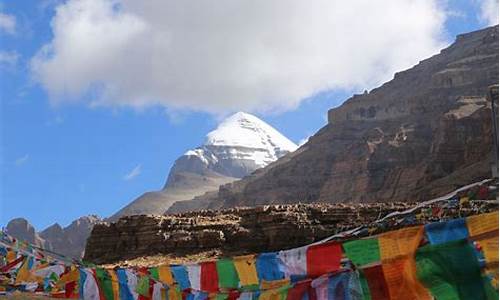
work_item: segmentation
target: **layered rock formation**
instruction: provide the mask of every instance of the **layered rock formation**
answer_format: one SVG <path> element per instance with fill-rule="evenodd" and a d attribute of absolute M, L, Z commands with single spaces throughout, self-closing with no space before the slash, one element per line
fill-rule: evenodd
<path fill-rule="evenodd" d="M 179 256 L 211 250 L 221 250 L 227 255 L 235 253 L 257 252 L 289 248 L 309 243 L 350 226 L 356 221 L 361 222 L 372 220 L 395 209 L 403 209 L 407 207 L 403 204 L 395 205 L 351 206 L 308 205 L 276 206 L 231 209 L 219 212 L 207 211 L 167 216 L 125 216 L 115 223 L 96 225 L 89 238 L 85 253 L 85 259 L 97 263 L 106 263 L 139 256 L 161 253 L 174 254 Z"/>
<path fill-rule="evenodd" d="M 209 253 L 207 259 L 216 256 L 230 256 L 286 249 L 306 245 L 345 230 L 368 224 L 389 213 L 410 208 L 413 204 L 401 203 L 378 203 L 346 205 L 309 204 L 265 206 L 254 208 L 238 208 L 219 211 L 205 211 L 166 216 L 149 216 L 143 215 L 123 217 L 117 223 L 96 225 L 88 241 L 85 253 L 85 260 L 97 263 L 111 263 L 139 257 L 163 254 L 172 259 L 189 256 L 196 257 Z M 465 208 L 458 209 L 458 205 L 436 212 L 431 206 L 422 208 L 422 212 L 432 211 L 433 213 L 423 213 L 419 221 L 409 218 L 396 218 L 371 229 L 372 234 L 410 225 L 407 221 L 421 223 L 463 216 L 497 209 L 497 202 L 477 200 Z M 370 231 L 366 229 L 360 235 L 366 235 Z"/>
<path fill-rule="evenodd" d="M 227 118 L 214 130 L 207 134 L 205 142 L 199 147 L 188 151 L 175 161 L 164 187 L 160 191 L 148 192 L 133 201 L 110 218 L 110 222 L 116 220 L 121 216 L 141 214 L 162 214 L 176 201 L 180 207 L 184 205 L 183 200 L 190 200 L 209 191 L 216 191 L 220 185 L 239 179 L 258 169 L 266 166 L 280 157 L 295 150 L 297 146 L 272 127 L 258 118 L 248 113 L 238 112 Z M 195 208 L 201 207 L 195 200 L 187 203 Z"/>
<path fill-rule="evenodd" d="M 395 74 L 394 79 L 367 93 L 354 96 L 328 112 L 329 122 L 296 151 L 238 181 L 221 186 L 217 192 L 198 197 L 198 203 L 204 203 L 206 208 L 217 208 L 282 203 L 342 202 L 419 201 L 450 191 L 459 186 L 490 177 L 493 148 L 491 112 L 490 104 L 486 99 L 490 85 L 498 84 L 498 26 L 460 35 L 452 45 L 408 70 Z"/>
<path fill-rule="evenodd" d="M 94 225 L 102 221 L 98 216 L 91 215 L 82 217 L 74 221 L 68 226 L 63 228 L 57 223 L 40 232 L 36 232 L 35 228 L 25 219 L 21 218 L 17 218 L 10 221 L 6 227 L 7 232 L 12 236 L 21 240 L 27 241 L 36 246 L 44 248 L 66 256 L 79 259 L 83 257 L 85 247 L 87 239 Z"/>

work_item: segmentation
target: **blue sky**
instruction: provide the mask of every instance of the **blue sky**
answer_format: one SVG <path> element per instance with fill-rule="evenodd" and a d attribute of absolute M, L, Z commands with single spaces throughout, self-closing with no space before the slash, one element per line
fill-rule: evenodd
<path fill-rule="evenodd" d="M 122 70 L 110 65 L 111 74 L 99 66 L 70 66 L 63 60 L 70 48 L 72 62 L 81 58 L 79 50 L 58 45 L 65 42 L 65 28 L 71 28 L 72 19 L 61 18 L 55 23 L 56 7 L 69 4 L 63 1 L 0 1 L 0 225 L 4 225 L 13 217 L 25 217 L 39 230 L 55 222 L 66 225 L 79 216 L 91 214 L 107 217 L 144 192 L 161 188 L 175 159 L 187 150 L 201 144 L 206 133 L 214 128 L 223 116 L 238 110 L 250 111 L 272 125 L 296 143 L 310 135 L 326 124 L 326 114 L 329 109 L 339 105 L 353 93 L 369 89 L 392 77 L 393 69 L 404 66 L 406 62 L 392 65 L 393 59 L 381 65 L 378 53 L 373 54 L 373 66 L 369 62 L 359 67 L 359 74 L 363 74 L 363 81 L 357 81 L 349 77 L 332 74 L 345 74 L 355 62 L 351 57 L 339 57 L 348 64 L 344 67 L 336 60 L 331 61 L 332 66 L 340 66 L 336 73 L 320 69 L 315 65 L 301 65 L 301 70 L 314 69 L 311 74 L 283 77 L 282 73 L 295 74 L 295 69 L 285 69 L 299 57 L 307 57 L 309 52 L 300 52 L 292 59 L 275 62 L 284 71 L 263 73 L 266 79 L 263 84 L 247 69 L 232 70 L 232 66 L 205 65 L 174 65 L 175 72 L 159 64 L 154 69 L 154 75 L 131 58 L 129 71 L 145 71 L 150 81 L 163 74 L 178 86 L 190 81 L 183 78 L 184 71 L 190 76 L 200 69 L 200 77 L 191 89 L 167 90 L 141 82 L 141 74 L 131 75 L 132 81 L 136 86 L 125 94 L 117 93 L 110 96 L 105 87 L 131 79 L 114 76 Z M 437 7 L 443 14 L 440 29 L 430 29 L 429 33 L 436 42 L 408 59 L 409 63 L 415 64 L 438 45 L 450 44 L 457 34 L 479 29 L 495 21 L 485 19 L 483 1 L 464 1 L 437 1 Z M 161 35 L 163 26 L 153 21 L 156 16 L 136 13 L 147 26 L 132 27 L 148 28 L 148 36 Z M 141 10 L 115 0 L 110 14 L 127 11 L 129 16 Z M 34 70 L 33 63 L 43 46 L 51 43 L 54 48 L 50 55 L 39 59 L 42 68 Z M 281 44 L 271 50 L 267 49 L 254 61 L 272 63 L 267 53 L 272 50 L 279 52 Z M 221 71 L 214 70 L 211 86 L 195 89 L 211 78 L 202 71 L 220 67 Z M 207 58 L 221 59 L 210 50 L 220 46 L 205 42 Z M 318 79 L 302 86 L 295 83 L 314 76 Z M 226 78 L 224 73 L 234 72 L 243 77 Z M 404 50 L 405 40 L 397 42 L 401 45 L 394 57 Z M 95 59 L 108 49 L 115 49 L 113 44 L 103 48 Z M 239 82 L 259 82 L 248 86 L 240 86 Z M 128 65 L 126 55 L 117 65 Z M 376 78 L 378 68 L 383 69 L 384 76 Z M 322 53 L 318 56 L 330 64 L 329 58 Z M 62 92 L 57 83 L 62 81 L 66 84 Z M 100 9 L 101 6 L 85 6 L 84 9 Z M 203 15 L 200 19 L 210 22 L 210 16 Z M 236 30 L 226 34 L 239 36 L 240 32 Z M 138 63 L 149 60 L 150 55 L 146 55 Z M 240 100 L 226 100 L 238 98 L 238 90 L 242 91 Z M 282 43 L 296 42 L 294 37 Z M 135 94 L 136 89 L 149 92 Z M 336 33 L 332 32 L 332 41 L 336 40 Z M 429 41 L 430 37 L 422 36 L 423 41 Z M 324 46 L 336 49 L 333 43 Z M 214 34 L 204 31 L 200 36 Z M 63 21 L 70 22 L 67 26 L 61 25 Z M 116 21 L 118 17 L 112 14 L 112 20 Z M 124 17 L 124 22 L 132 19 Z M 111 28 L 109 35 L 115 34 Z M 331 77 L 337 81 L 327 81 Z M 90 87 L 84 85 L 92 81 Z"/>

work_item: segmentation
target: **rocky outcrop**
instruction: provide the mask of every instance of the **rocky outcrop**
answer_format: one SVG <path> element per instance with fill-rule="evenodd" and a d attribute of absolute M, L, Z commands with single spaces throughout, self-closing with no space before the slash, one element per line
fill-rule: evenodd
<path fill-rule="evenodd" d="M 44 230 L 40 232 L 36 232 L 35 228 L 25 219 L 21 218 L 14 219 L 9 222 L 6 228 L 8 234 L 18 239 L 26 241 L 36 246 L 70 257 L 79 259 L 83 257 L 86 242 L 89 235 L 95 224 L 102 221 L 98 216 L 91 215 L 82 217 L 74 221 L 68 226 L 64 228 L 57 223 L 48 227 Z"/>
<path fill-rule="evenodd" d="M 125 216 L 115 223 L 96 225 L 88 241 L 85 253 L 85 259 L 97 263 L 106 263 L 139 256 L 161 253 L 175 254 L 180 256 L 215 249 L 221 250 L 227 254 L 246 252 L 260 252 L 266 250 L 277 250 L 313 242 L 317 239 L 328 236 L 337 230 L 346 228 L 356 221 L 374 220 L 382 213 L 387 213 L 397 208 L 402 209 L 407 206 L 400 204 L 396 205 L 384 205 L 360 207 L 319 205 L 272 206 L 253 208 L 239 208 L 222 211 L 207 211 L 167 216 Z"/>
<path fill-rule="evenodd" d="M 404 210 L 414 205 L 406 203 L 376 203 L 372 204 L 336 205 L 318 204 L 275 205 L 252 208 L 238 208 L 219 211 L 204 211 L 165 216 L 135 216 L 123 217 L 117 222 L 109 224 L 99 224 L 95 226 L 88 241 L 85 253 L 85 260 L 96 263 L 112 263 L 140 257 L 162 254 L 174 259 L 181 257 L 198 257 L 205 253 L 213 253 L 209 256 L 229 256 L 293 248 L 314 242 L 337 233 L 363 225 L 367 225 L 390 212 Z M 431 209 L 431 206 L 422 208 L 423 212 L 433 211 L 426 213 L 416 222 L 420 224 L 430 221 L 443 220 L 460 216 L 497 209 L 497 202 L 477 200 L 459 210 L 457 201 L 456 206 L 443 210 Z M 405 222 L 412 218 L 397 218 L 370 229 L 372 234 L 409 225 Z M 366 229 L 361 235 L 369 234 Z"/>
<path fill-rule="evenodd" d="M 22 240 L 39 247 L 47 247 L 48 243 L 37 233 L 35 229 L 26 219 L 22 218 L 17 218 L 10 220 L 6 227 L 7 233 L 16 238 Z"/>
<path fill-rule="evenodd" d="M 493 151 L 491 109 L 486 97 L 490 86 L 498 83 L 498 26 L 460 35 L 452 45 L 408 70 L 396 74 L 393 79 L 380 87 L 361 95 L 355 95 L 340 106 L 328 112 L 328 123 L 296 151 L 240 180 L 221 186 L 216 195 L 209 194 L 197 200 L 212 208 L 262 205 L 266 204 L 323 202 L 330 203 L 397 201 L 420 201 L 449 191 L 459 186 L 491 176 L 491 166 Z"/>

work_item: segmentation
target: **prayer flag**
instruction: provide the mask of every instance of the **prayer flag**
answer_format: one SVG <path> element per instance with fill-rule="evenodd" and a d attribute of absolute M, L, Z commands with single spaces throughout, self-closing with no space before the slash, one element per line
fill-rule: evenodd
<path fill-rule="evenodd" d="M 415 270 L 415 263 L 414 254 L 423 236 L 423 226 L 416 226 L 401 229 L 385 233 L 379 237 L 379 241 L 382 263 L 382 267 L 384 275 L 389 291 L 390 299 L 431 299 L 427 291 L 416 278 Z"/>
<path fill-rule="evenodd" d="M 205 262 L 201 263 L 201 289 L 204 291 L 213 292 L 217 292 L 218 290 L 218 277 L 216 263 L 214 262 Z"/>
<path fill-rule="evenodd" d="M 342 254 L 341 247 L 340 243 L 334 242 L 328 242 L 319 244 L 308 247 L 307 252 L 307 272 L 309 276 L 316 277 L 320 276 L 324 274 L 336 271 L 340 268 L 340 262 Z"/>
<path fill-rule="evenodd" d="M 380 256 L 379 243 L 377 238 L 372 238 L 368 239 L 364 239 L 351 241 L 343 243 L 343 247 L 347 257 L 358 267 L 361 266 L 380 261 Z"/>
<path fill-rule="evenodd" d="M 159 278 L 160 282 L 170 286 L 174 284 L 174 279 L 171 272 L 170 267 L 167 265 L 162 265 L 158 267 Z"/>
<path fill-rule="evenodd" d="M 260 280 L 272 281 L 275 280 L 283 279 L 284 275 L 280 267 L 280 262 L 276 253 L 272 252 L 268 253 L 261 253 L 257 258 L 256 269 L 257 267 L 257 273 Z"/>
<path fill-rule="evenodd" d="M 242 256 L 234 257 L 234 264 L 239 277 L 241 286 L 244 287 L 249 287 L 254 286 L 259 284 L 259 281 L 256 268 L 256 261 L 254 255 L 248 255 Z"/>
<path fill-rule="evenodd" d="M 420 248 L 416 253 L 416 269 L 418 278 L 430 291 L 435 298 L 440 299 L 486 299 L 486 295 L 484 289 L 479 264 L 475 255 L 473 247 L 465 240 L 460 240 L 443 244 L 435 245 L 428 245 Z"/>
<path fill-rule="evenodd" d="M 127 277 L 127 272 L 123 269 L 119 269 L 115 272 L 118 278 L 119 284 L 119 290 L 120 300 L 134 300 L 134 297 L 129 287 L 129 281 Z"/>
<path fill-rule="evenodd" d="M 176 281 L 179 285 L 180 289 L 183 290 L 190 288 L 190 284 L 188 274 L 186 269 L 185 266 L 179 265 L 173 265 L 175 266 L 171 266 L 171 269 L 173 274 Z"/>
<path fill-rule="evenodd" d="M 216 263 L 219 282 L 219 287 L 229 289 L 234 288 L 238 288 L 239 282 L 238 274 L 237 274 L 235 266 L 232 259 L 223 258 L 217 261 Z"/>
<path fill-rule="evenodd" d="M 96 276 L 101 290 L 106 300 L 113 300 L 114 298 L 112 283 L 111 278 L 106 271 L 102 268 L 96 268 L 95 271 Z"/>
<path fill-rule="evenodd" d="M 308 246 L 303 247 L 281 251 L 278 254 L 279 258 L 283 264 L 285 276 L 293 280 L 297 277 L 302 278 L 307 275 L 307 250 Z"/>
<path fill-rule="evenodd" d="M 498 211 L 494 212 L 471 216 L 466 219 L 467 224 L 470 235 L 473 238 L 478 235 L 490 232 L 498 231 L 499 226 Z"/>
<path fill-rule="evenodd" d="M 438 244 L 467 238 L 469 235 L 466 224 L 464 218 L 460 218 L 444 222 L 438 222 L 432 223 L 425 225 L 425 231 L 427 238 L 431 244 Z"/>
<path fill-rule="evenodd" d="M 190 283 L 191 283 L 191 288 L 195 289 L 196 290 L 200 290 L 201 288 L 201 267 L 198 263 L 193 265 L 188 265 L 186 266 Z"/>

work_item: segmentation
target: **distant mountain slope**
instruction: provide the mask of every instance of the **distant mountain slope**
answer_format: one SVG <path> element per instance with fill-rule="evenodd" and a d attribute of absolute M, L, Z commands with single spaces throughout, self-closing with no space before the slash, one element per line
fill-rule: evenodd
<path fill-rule="evenodd" d="M 166 183 L 162 190 L 146 193 L 137 198 L 114 215 L 109 220 L 117 220 L 120 216 L 140 214 L 162 214 L 174 203 L 192 199 L 209 191 L 216 191 L 219 186 L 241 178 L 260 168 L 264 167 L 284 155 L 295 150 L 297 146 L 268 124 L 256 117 L 248 113 L 238 112 L 227 118 L 214 130 L 207 134 L 205 142 L 199 147 L 188 151 L 176 160 L 171 170 Z"/>
<path fill-rule="evenodd" d="M 86 243 L 88 237 L 95 224 L 102 221 L 99 217 L 92 215 L 81 217 L 74 221 L 68 226 L 64 228 L 56 223 L 52 225 L 40 232 L 36 232 L 34 227 L 24 218 L 17 218 L 10 221 L 6 227 L 7 233 L 16 238 L 27 241 L 37 246 L 74 258 L 82 258 Z"/>
<path fill-rule="evenodd" d="M 340 106 L 329 111 L 328 116 L 329 122 L 296 151 L 243 179 L 221 186 L 217 192 L 198 197 L 197 201 L 210 208 L 248 206 L 276 203 L 410 201 L 426 199 L 479 179 L 491 176 L 490 166 L 493 151 L 491 109 L 486 97 L 490 85 L 498 84 L 498 25 L 478 31 L 460 35 L 452 45 L 408 70 L 395 74 L 394 79 L 368 93 L 353 96 Z"/>

